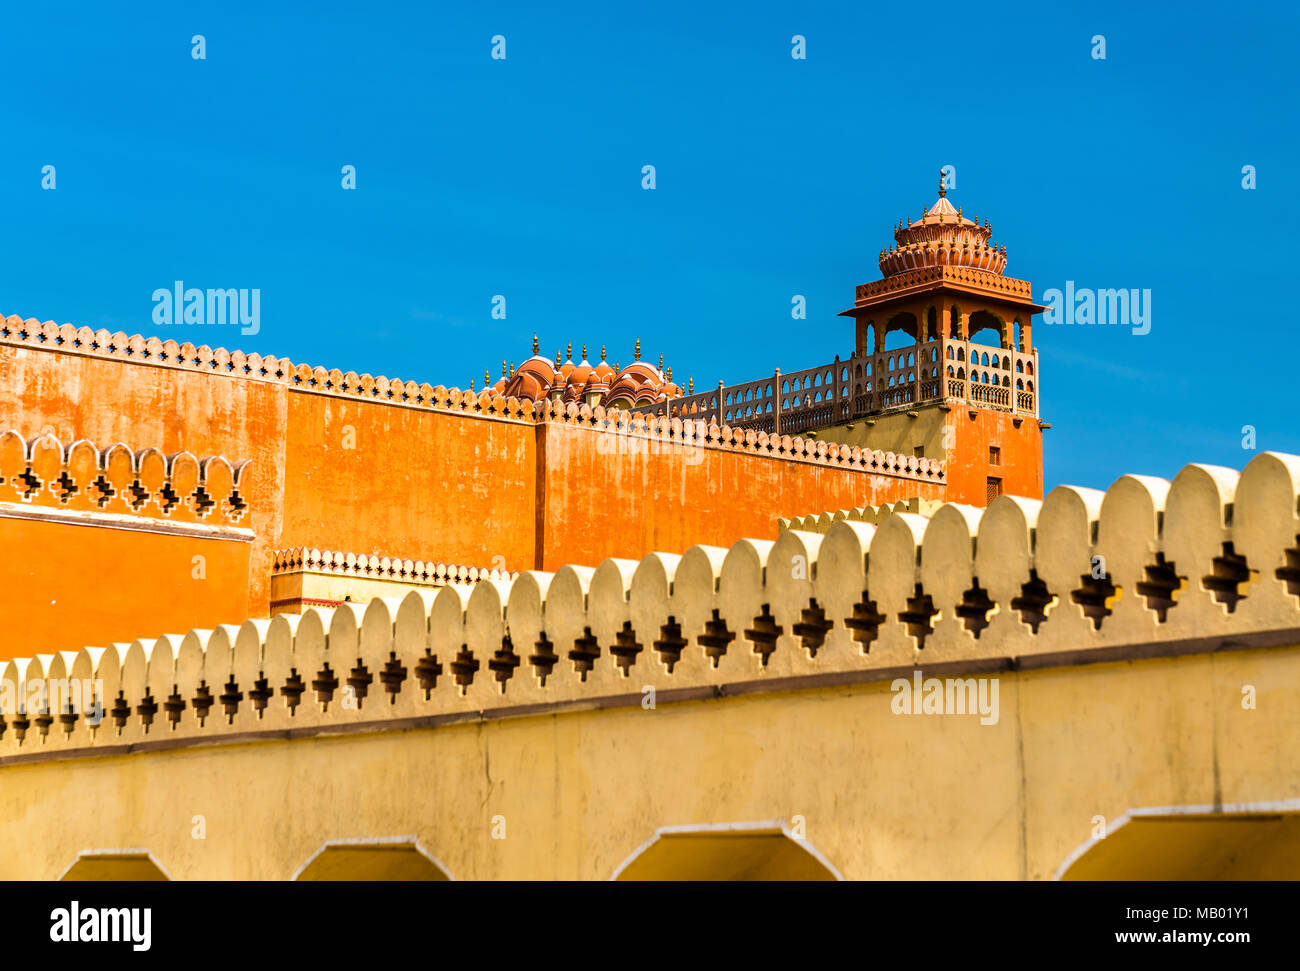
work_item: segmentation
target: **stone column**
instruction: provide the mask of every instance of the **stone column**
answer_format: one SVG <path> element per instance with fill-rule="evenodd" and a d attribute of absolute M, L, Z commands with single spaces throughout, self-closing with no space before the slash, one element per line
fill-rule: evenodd
<path fill-rule="evenodd" d="M 841 420 L 841 375 L 842 365 L 838 354 L 834 357 L 833 368 L 833 403 L 831 421 L 835 423 Z"/>
<path fill-rule="evenodd" d="M 774 372 L 773 395 L 773 434 L 778 435 L 781 433 L 781 407 L 782 403 L 781 388 L 781 372 L 778 367 Z"/>

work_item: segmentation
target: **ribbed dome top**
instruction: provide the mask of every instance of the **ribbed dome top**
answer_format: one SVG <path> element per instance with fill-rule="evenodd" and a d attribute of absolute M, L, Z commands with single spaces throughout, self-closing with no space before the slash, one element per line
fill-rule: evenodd
<path fill-rule="evenodd" d="M 886 277 L 917 268 L 933 266 L 967 266 L 1002 275 L 1006 265 L 1005 248 L 1000 249 L 991 243 L 992 232 L 987 222 L 981 227 L 977 221 L 964 217 L 960 207 L 955 208 L 947 198 L 941 172 L 939 198 L 917 221 L 897 225 L 894 233 L 895 245 L 880 253 L 879 264 L 882 274 Z"/>

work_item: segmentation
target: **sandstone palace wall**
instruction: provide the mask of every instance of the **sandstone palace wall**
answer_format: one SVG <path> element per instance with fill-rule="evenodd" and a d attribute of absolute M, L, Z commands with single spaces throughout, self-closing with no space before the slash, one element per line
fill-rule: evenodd
<path fill-rule="evenodd" d="M 728 544 L 743 535 L 774 539 L 779 516 L 944 495 L 944 466 L 934 461 L 723 428 L 694 421 L 651 419 L 573 405 L 528 402 L 299 365 L 277 359 L 9 317 L 0 321 L 0 430 L 13 429 L 26 444 L 57 439 L 65 465 L 71 444 L 86 439 L 105 451 L 118 442 L 124 455 L 162 454 L 220 455 L 245 464 L 239 490 L 248 510 L 239 527 L 248 531 L 247 614 L 267 614 L 274 549 L 290 547 L 344 550 L 516 571 L 666 550 L 680 553 L 696 543 Z M 150 534 L 124 531 L 113 539 L 115 554 L 93 553 L 86 530 L 64 533 L 46 528 L 40 554 L 45 570 L 70 577 L 152 557 Z M 10 589 L 9 598 L 61 616 L 58 603 L 38 603 L 35 573 Z M 28 526 L 0 515 L 0 540 L 11 549 L 29 550 Z M 138 636 L 158 624 L 153 594 L 120 607 L 149 622 L 128 636 Z M 38 489 L 59 505 L 52 468 Z M 181 585 L 190 583 L 189 557 L 179 557 L 163 573 L 185 566 Z M 190 511 L 195 497 L 187 491 L 178 506 Z M 158 518 L 175 519 L 177 512 L 157 510 Z M 32 501 L 30 496 L 16 496 L 12 507 Z"/>

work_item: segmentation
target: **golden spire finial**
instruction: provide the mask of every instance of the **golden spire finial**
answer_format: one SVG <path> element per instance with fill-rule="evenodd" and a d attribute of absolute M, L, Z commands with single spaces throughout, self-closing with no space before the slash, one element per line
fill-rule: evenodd
<path fill-rule="evenodd" d="M 959 204 L 958 211 L 959 222 L 963 217 L 962 208 Z"/>
<path fill-rule="evenodd" d="M 946 180 L 943 168 L 939 169 L 939 197 L 942 198 L 946 196 Z"/>
<path fill-rule="evenodd" d="M 602 343 L 600 357 L 601 362 L 605 362 L 606 358 L 606 346 Z"/>
<path fill-rule="evenodd" d="M 555 363 L 557 369 L 562 365 L 563 361 L 562 350 L 561 348 L 557 348 Z"/>
<path fill-rule="evenodd" d="M 503 359 L 502 364 L 502 377 L 508 377 L 509 373 L 507 370 L 507 361 Z"/>
<path fill-rule="evenodd" d="M 672 378 L 672 369 L 673 368 L 669 367 L 666 373 L 666 377 L 667 381 L 671 382 Z"/>
<path fill-rule="evenodd" d="M 688 378 L 688 394 L 694 394 L 694 384 L 693 375 Z"/>
<path fill-rule="evenodd" d="M 539 343 L 536 331 L 533 336 L 533 341 L 532 350 L 534 355 L 537 355 L 539 352 Z"/>
<path fill-rule="evenodd" d="M 512 361 L 510 361 L 509 370 L 509 376 L 513 377 L 515 370 L 515 363 Z"/>
<path fill-rule="evenodd" d="M 585 361 L 587 360 L 587 345 L 584 343 L 582 346 L 582 360 Z"/>
<path fill-rule="evenodd" d="M 489 370 L 485 367 L 484 378 L 484 383 L 485 389 L 491 385 L 490 374 Z M 503 370 L 504 372 L 504 365 Z"/>
<path fill-rule="evenodd" d="M 475 382 L 473 378 L 472 377 L 470 384 L 470 389 L 472 393 L 475 389 Z"/>
<path fill-rule="evenodd" d="M 641 343 L 639 337 L 635 339 L 634 356 L 634 361 L 639 361 L 641 356 Z"/>
<path fill-rule="evenodd" d="M 664 364 L 664 355 L 661 353 L 659 360 L 658 370 L 663 374 Z"/>
<path fill-rule="evenodd" d="M 572 361 L 572 341 L 570 340 L 567 345 L 567 360 Z"/>

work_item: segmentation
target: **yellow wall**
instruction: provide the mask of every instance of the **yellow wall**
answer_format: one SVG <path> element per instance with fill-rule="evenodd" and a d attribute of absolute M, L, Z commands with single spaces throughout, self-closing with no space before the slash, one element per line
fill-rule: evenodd
<path fill-rule="evenodd" d="M 457 879 L 605 879 L 662 826 L 804 819 L 807 839 L 846 879 L 1047 879 L 1091 833 L 1097 813 L 1114 822 L 1130 808 L 1263 801 L 1300 794 L 1300 709 L 1291 703 L 1300 687 L 1300 647 L 1003 675 L 997 726 L 962 716 L 893 715 L 888 684 L 754 695 L 730 699 L 539 716 L 307 741 L 268 741 L 190 750 L 5 767 L 0 796 L 0 841 L 22 850 L 0 856 L 0 879 L 53 879 L 85 849 L 145 847 L 175 879 L 288 879 L 328 840 L 412 836 Z M 1260 687 L 1257 710 L 1242 710 L 1240 688 L 1246 682 Z M 195 816 L 205 817 L 206 839 L 194 839 Z M 505 839 L 492 839 L 496 816 L 505 818 Z"/>
<path fill-rule="evenodd" d="M 1168 875 L 1182 826 L 1191 854 L 1208 841 L 1189 821 L 1300 813 L 1300 499 L 1300 457 L 1261 453 L 1242 471 L 1189 465 L 1172 481 L 1125 475 L 1105 492 L 1060 486 L 1041 501 L 1003 495 L 984 510 L 947 503 L 928 517 L 898 511 L 874 523 L 837 520 L 822 533 L 786 529 L 775 542 L 760 540 L 503 578 L 180 634 L 11 661 L 0 668 L 0 684 L 98 678 L 110 708 L 120 698 L 123 721 L 60 720 L 37 704 L 24 712 L 0 697 L 0 842 L 0 878 L 53 878 L 88 851 L 146 852 L 172 877 L 289 879 L 330 841 L 376 840 L 430 857 L 455 878 L 608 878 L 658 834 L 658 861 L 622 873 L 666 875 L 682 827 L 716 826 L 701 845 L 726 875 L 790 875 L 808 864 L 776 836 L 791 836 L 829 871 L 851 878 L 1052 878 L 1071 860 L 1070 875 Z M 998 717 L 895 713 L 894 689 L 919 669 L 925 677 L 981 678 L 998 689 Z M 1295 858 L 1293 826 L 1262 827 L 1231 868 L 1210 875 L 1278 875 Z M 342 683 L 356 670 L 375 676 L 363 697 L 312 689 L 332 672 Z M 227 714 L 219 703 L 200 721 L 201 700 L 233 682 L 245 697 Z M 1036 613 L 1024 605 L 1031 579 L 1045 584 L 1052 601 Z M 260 712 L 249 694 L 261 679 L 276 691 Z M 369 874 L 390 867 L 354 849 Z M 728 855 L 715 838 L 729 832 L 739 852 Z M 1167 567 L 1179 577 L 1168 592 L 1157 581 Z M 305 686 L 296 708 L 287 703 L 298 677 Z M 161 706 L 151 722 L 139 713 L 149 699 Z M 1170 816 L 1156 840 L 1141 835 Z M 970 610 L 976 588 L 988 599 Z"/>

